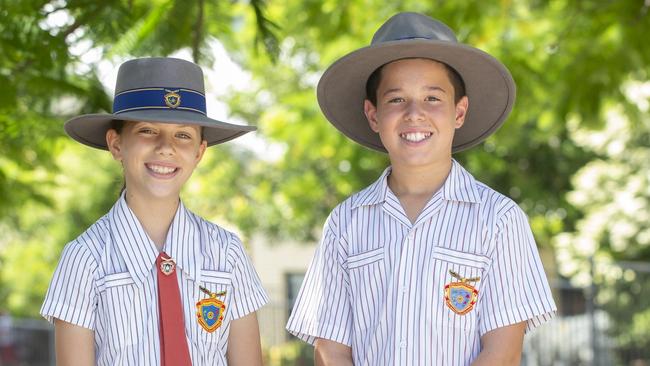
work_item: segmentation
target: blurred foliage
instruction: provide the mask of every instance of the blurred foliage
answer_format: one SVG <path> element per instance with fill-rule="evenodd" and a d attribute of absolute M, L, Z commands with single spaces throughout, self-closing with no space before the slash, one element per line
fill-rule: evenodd
<path fill-rule="evenodd" d="M 314 350 L 313 346 L 302 341 L 294 340 L 295 341 L 290 341 L 278 346 L 273 346 L 264 350 L 264 364 L 268 366 L 314 366 Z"/>
<path fill-rule="evenodd" d="M 596 305 L 605 310 L 613 320 L 610 333 L 617 341 L 622 364 L 630 364 L 629 355 L 641 354 L 650 355 L 650 334 L 648 330 L 648 310 L 650 306 L 650 297 L 645 295 L 650 291 L 650 205 L 650 121 L 649 112 L 650 82 L 627 82 L 621 89 L 628 98 L 627 102 L 610 107 L 603 117 L 607 122 L 603 128 L 597 131 L 586 129 L 573 119 L 568 124 L 576 144 L 595 153 L 597 157 L 577 171 L 573 178 L 575 188 L 567 194 L 568 201 L 584 213 L 576 225 L 576 230 L 555 236 L 555 244 L 560 272 L 578 285 L 588 285 L 592 281 L 588 259 L 592 256 L 596 264 L 594 270 L 597 289 Z"/>

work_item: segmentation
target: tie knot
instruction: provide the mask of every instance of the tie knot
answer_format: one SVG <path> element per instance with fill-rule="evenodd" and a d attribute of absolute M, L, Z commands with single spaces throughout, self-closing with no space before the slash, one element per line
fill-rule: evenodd
<path fill-rule="evenodd" d="M 157 259 L 158 265 L 159 270 L 165 275 L 169 275 L 173 273 L 175 269 L 175 263 L 166 253 L 162 252 L 161 252 L 158 257 Z"/>

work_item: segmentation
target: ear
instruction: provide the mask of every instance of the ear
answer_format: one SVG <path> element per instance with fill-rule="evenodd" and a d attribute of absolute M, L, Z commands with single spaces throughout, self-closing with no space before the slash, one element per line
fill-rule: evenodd
<path fill-rule="evenodd" d="M 106 140 L 108 148 L 111 153 L 113 157 L 116 161 L 122 161 L 123 155 L 122 157 L 121 144 L 121 137 L 119 133 L 114 129 L 109 129 L 106 133 Z"/>
<path fill-rule="evenodd" d="M 207 147 L 207 141 L 205 140 L 203 140 L 199 146 L 195 160 L 195 164 L 198 164 L 201 160 Z"/>
<path fill-rule="evenodd" d="M 378 132 L 379 131 L 378 122 L 376 116 L 377 112 L 377 108 L 376 107 L 370 100 L 366 99 L 365 101 L 364 99 L 364 113 L 368 121 L 370 127 L 374 132 Z"/>
<path fill-rule="evenodd" d="M 457 129 L 461 127 L 464 123 L 469 103 L 468 98 L 467 96 L 463 96 L 456 105 L 455 108 L 455 122 L 454 127 Z"/>

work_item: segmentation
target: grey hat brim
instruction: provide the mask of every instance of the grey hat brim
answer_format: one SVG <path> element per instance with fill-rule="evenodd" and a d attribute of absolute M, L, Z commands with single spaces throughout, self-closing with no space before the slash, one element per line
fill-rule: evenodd
<path fill-rule="evenodd" d="M 220 144 L 255 130 L 255 126 L 237 125 L 215 120 L 194 112 L 177 110 L 161 109 L 163 110 L 143 110 L 113 114 L 90 114 L 78 116 L 67 121 L 64 126 L 66 133 L 80 143 L 99 149 L 108 150 L 106 142 L 106 133 L 111 127 L 111 123 L 115 120 L 152 122 L 176 124 L 187 124 L 203 126 L 203 136 L 209 146 Z"/>
<path fill-rule="evenodd" d="M 400 59 L 411 58 L 425 58 L 440 61 L 452 67 L 460 74 L 464 81 L 469 102 L 469 106 L 463 126 L 456 131 L 452 145 L 452 152 L 458 152 L 479 144 L 501 126 L 512 109 L 515 101 L 516 89 L 514 81 L 506 67 L 493 57 L 483 51 L 466 45 L 442 41 L 422 39 L 409 39 L 384 42 L 359 49 L 343 57 L 330 66 L 320 79 L 317 90 L 317 96 L 320 107 L 327 119 L 340 131 L 363 146 L 382 152 L 386 152 L 378 134 L 371 130 L 363 110 L 363 103 L 366 98 L 366 82 L 373 71 L 383 65 Z"/>

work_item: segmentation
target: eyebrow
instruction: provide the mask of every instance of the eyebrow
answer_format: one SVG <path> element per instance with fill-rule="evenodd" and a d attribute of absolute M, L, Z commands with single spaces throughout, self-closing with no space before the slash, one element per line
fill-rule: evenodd
<path fill-rule="evenodd" d="M 446 90 L 438 86 L 426 86 L 425 89 L 429 91 L 440 91 L 446 94 L 447 92 Z M 387 90 L 381 95 L 384 96 L 394 92 L 398 92 L 402 90 L 402 88 L 392 88 Z"/>

